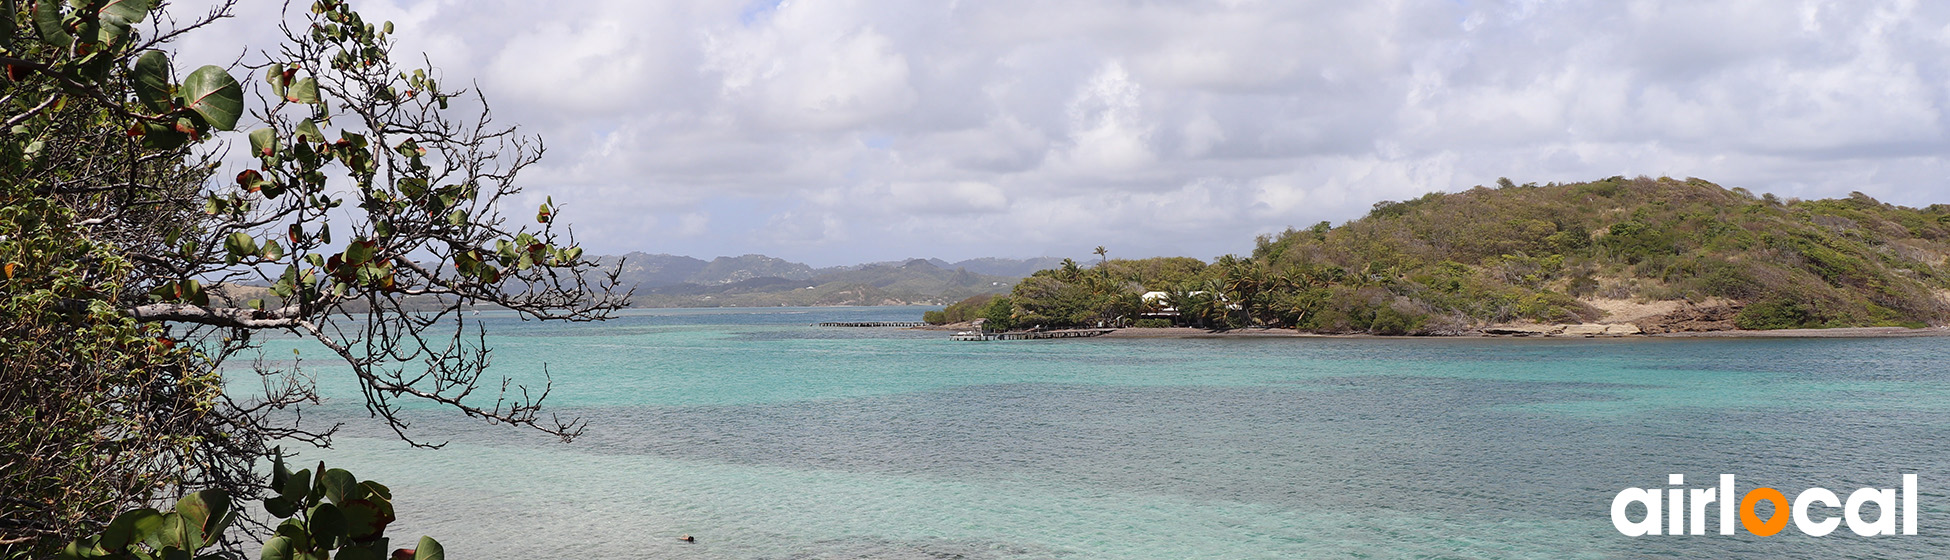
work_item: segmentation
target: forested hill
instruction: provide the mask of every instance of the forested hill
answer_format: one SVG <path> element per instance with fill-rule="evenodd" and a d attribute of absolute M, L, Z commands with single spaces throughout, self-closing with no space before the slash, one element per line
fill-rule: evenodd
<path fill-rule="evenodd" d="M 1141 301 L 1141 291 L 1168 291 L 1187 322 L 1216 326 L 1272 325 L 1324 332 L 1452 334 L 1508 322 L 1572 323 L 1606 320 L 1605 302 L 1684 302 L 1647 323 L 1648 330 L 1942 325 L 1950 321 L 1950 206 L 1939 204 L 1919 209 L 1884 204 L 1859 193 L 1839 200 L 1783 200 L 1694 179 L 1612 178 L 1589 183 L 1480 187 L 1457 193 L 1433 193 L 1407 202 L 1378 202 L 1367 216 L 1336 227 L 1326 223 L 1260 238 L 1249 257 L 1226 256 L 1208 265 L 1191 259 L 1110 260 L 1085 269 L 1074 265 L 1042 271 L 1017 286 L 1011 299 L 1016 323 L 1057 325 L 1132 320 L 1166 305 Z"/>

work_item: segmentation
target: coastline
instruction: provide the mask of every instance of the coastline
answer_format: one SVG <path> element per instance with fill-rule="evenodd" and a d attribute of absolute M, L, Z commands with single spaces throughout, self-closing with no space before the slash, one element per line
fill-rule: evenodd
<path fill-rule="evenodd" d="M 1783 339 L 1796 338 L 1897 338 L 1950 336 L 1950 327 L 1930 327 L 1914 329 L 1903 327 L 1851 327 L 1824 329 L 1732 330 L 1663 333 L 1655 334 L 1565 334 L 1561 333 L 1511 334 L 1491 334 L 1478 331 L 1453 335 L 1411 336 L 1389 336 L 1366 334 L 1335 334 L 1309 333 L 1288 329 L 1250 328 L 1216 331 L 1188 327 L 1184 328 L 1121 328 L 1093 338 L 1134 339 L 1235 339 L 1294 338 L 1385 339 L 1427 338 L 1461 339 L 1466 338 L 1518 339 L 1533 338 L 1551 338 L 1558 339 L 1581 338 L 1640 339 L 1663 338 L 1676 339 L 1711 338 Z M 953 330 L 936 326 L 915 328 L 919 330 Z"/>

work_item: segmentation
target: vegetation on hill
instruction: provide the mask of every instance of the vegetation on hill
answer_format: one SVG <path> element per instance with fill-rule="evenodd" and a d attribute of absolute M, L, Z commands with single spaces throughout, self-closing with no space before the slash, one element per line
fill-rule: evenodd
<path fill-rule="evenodd" d="M 1326 222 L 1260 238 L 1250 256 L 1224 256 L 1209 264 L 1184 258 L 1103 261 L 1087 269 L 1072 262 L 1036 273 L 1014 288 L 1012 318 L 1025 325 L 1051 327 L 1130 322 L 1146 314 L 1175 313 L 1180 323 L 1216 327 L 1273 326 L 1332 333 L 1449 334 L 1506 322 L 1572 323 L 1601 319 L 1604 313 L 1584 302 L 1591 298 L 1723 302 L 1732 324 L 1749 329 L 1817 327 L 1942 325 L 1950 321 L 1950 205 L 1910 208 L 1884 204 L 1858 192 L 1844 199 L 1797 201 L 1724 188 L 1707 181 L 1616 177 L 1586 183 L 1479 187 L 1456 193 L 1432 193 L 1410 201 L 1377 203 L 1365 217 L 1336 227 Z M 1145 291 L 1167 292 L 1165 297 L 1148 303 L 1138 296 Z"/>

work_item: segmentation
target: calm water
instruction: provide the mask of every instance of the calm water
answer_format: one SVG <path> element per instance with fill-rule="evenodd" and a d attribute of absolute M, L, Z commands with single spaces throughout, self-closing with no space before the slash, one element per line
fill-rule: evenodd
<path fill-rule="evenodd" d="M 369 421 L 353 417 L 334 450 L 304 453 L 393 486 L 402 518 L 392 531 L 396 538 L 435 535 L 458 558 L 1495 558 L 1787 556 L 1940 557 L 1950 553 L 1950 397 L 1950 339 L 1778 340 L 1085 340 L 969 343 L 948 341 L 945 332 L 809 327 L 816 320 L 912 320 L 922 308 L 635 311 L 603 325 L 547 325 L 486 315 L 499 369 L 512 376 L 548 367 L 555 377 L 554 411 L 590 421 L 588 436 L 569 444 L 432 410 L 419 417 L 414 433 L 450 445 L 435 451 L 407 449 Z M 1739 475 L 1742 490 L 1769 485 L 1793 495 L 1805 488 L 1897 487 L 1904 472 L 1921 478 L 1920 536 L 1866 538 L 1842 529 L 1831 535 L 1623 537 L 1609 523 L 1610 500 L 1623 487 L 1663 487 L 1670 472 L 1703 488 L 1723 472 Z M 335 399 L 323 416 L 361 414 L 341 375 L 318 367 Z"/>

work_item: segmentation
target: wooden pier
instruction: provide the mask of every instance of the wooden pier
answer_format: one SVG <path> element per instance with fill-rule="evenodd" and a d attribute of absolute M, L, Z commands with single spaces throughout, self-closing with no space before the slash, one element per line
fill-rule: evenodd
<path fill-rule="evenodd" d="M 842 327 L 905 328 L 925 326 L 928 323 L 916 321 L 874 321 L 870 322 L 825 322 L 817 323 L 813 326 L 826 327 Z"/>
<path fill-rule="evenodd" d="M 1068 330 L 1017 332 L 989 333 L 959 333 L 953 336 L 952 340 L 982 341 L 989 340 L 1031 340 L 1081 338 L 1098 336 L 1111 332 L 1116 329 L 1076 329 Z"/>

